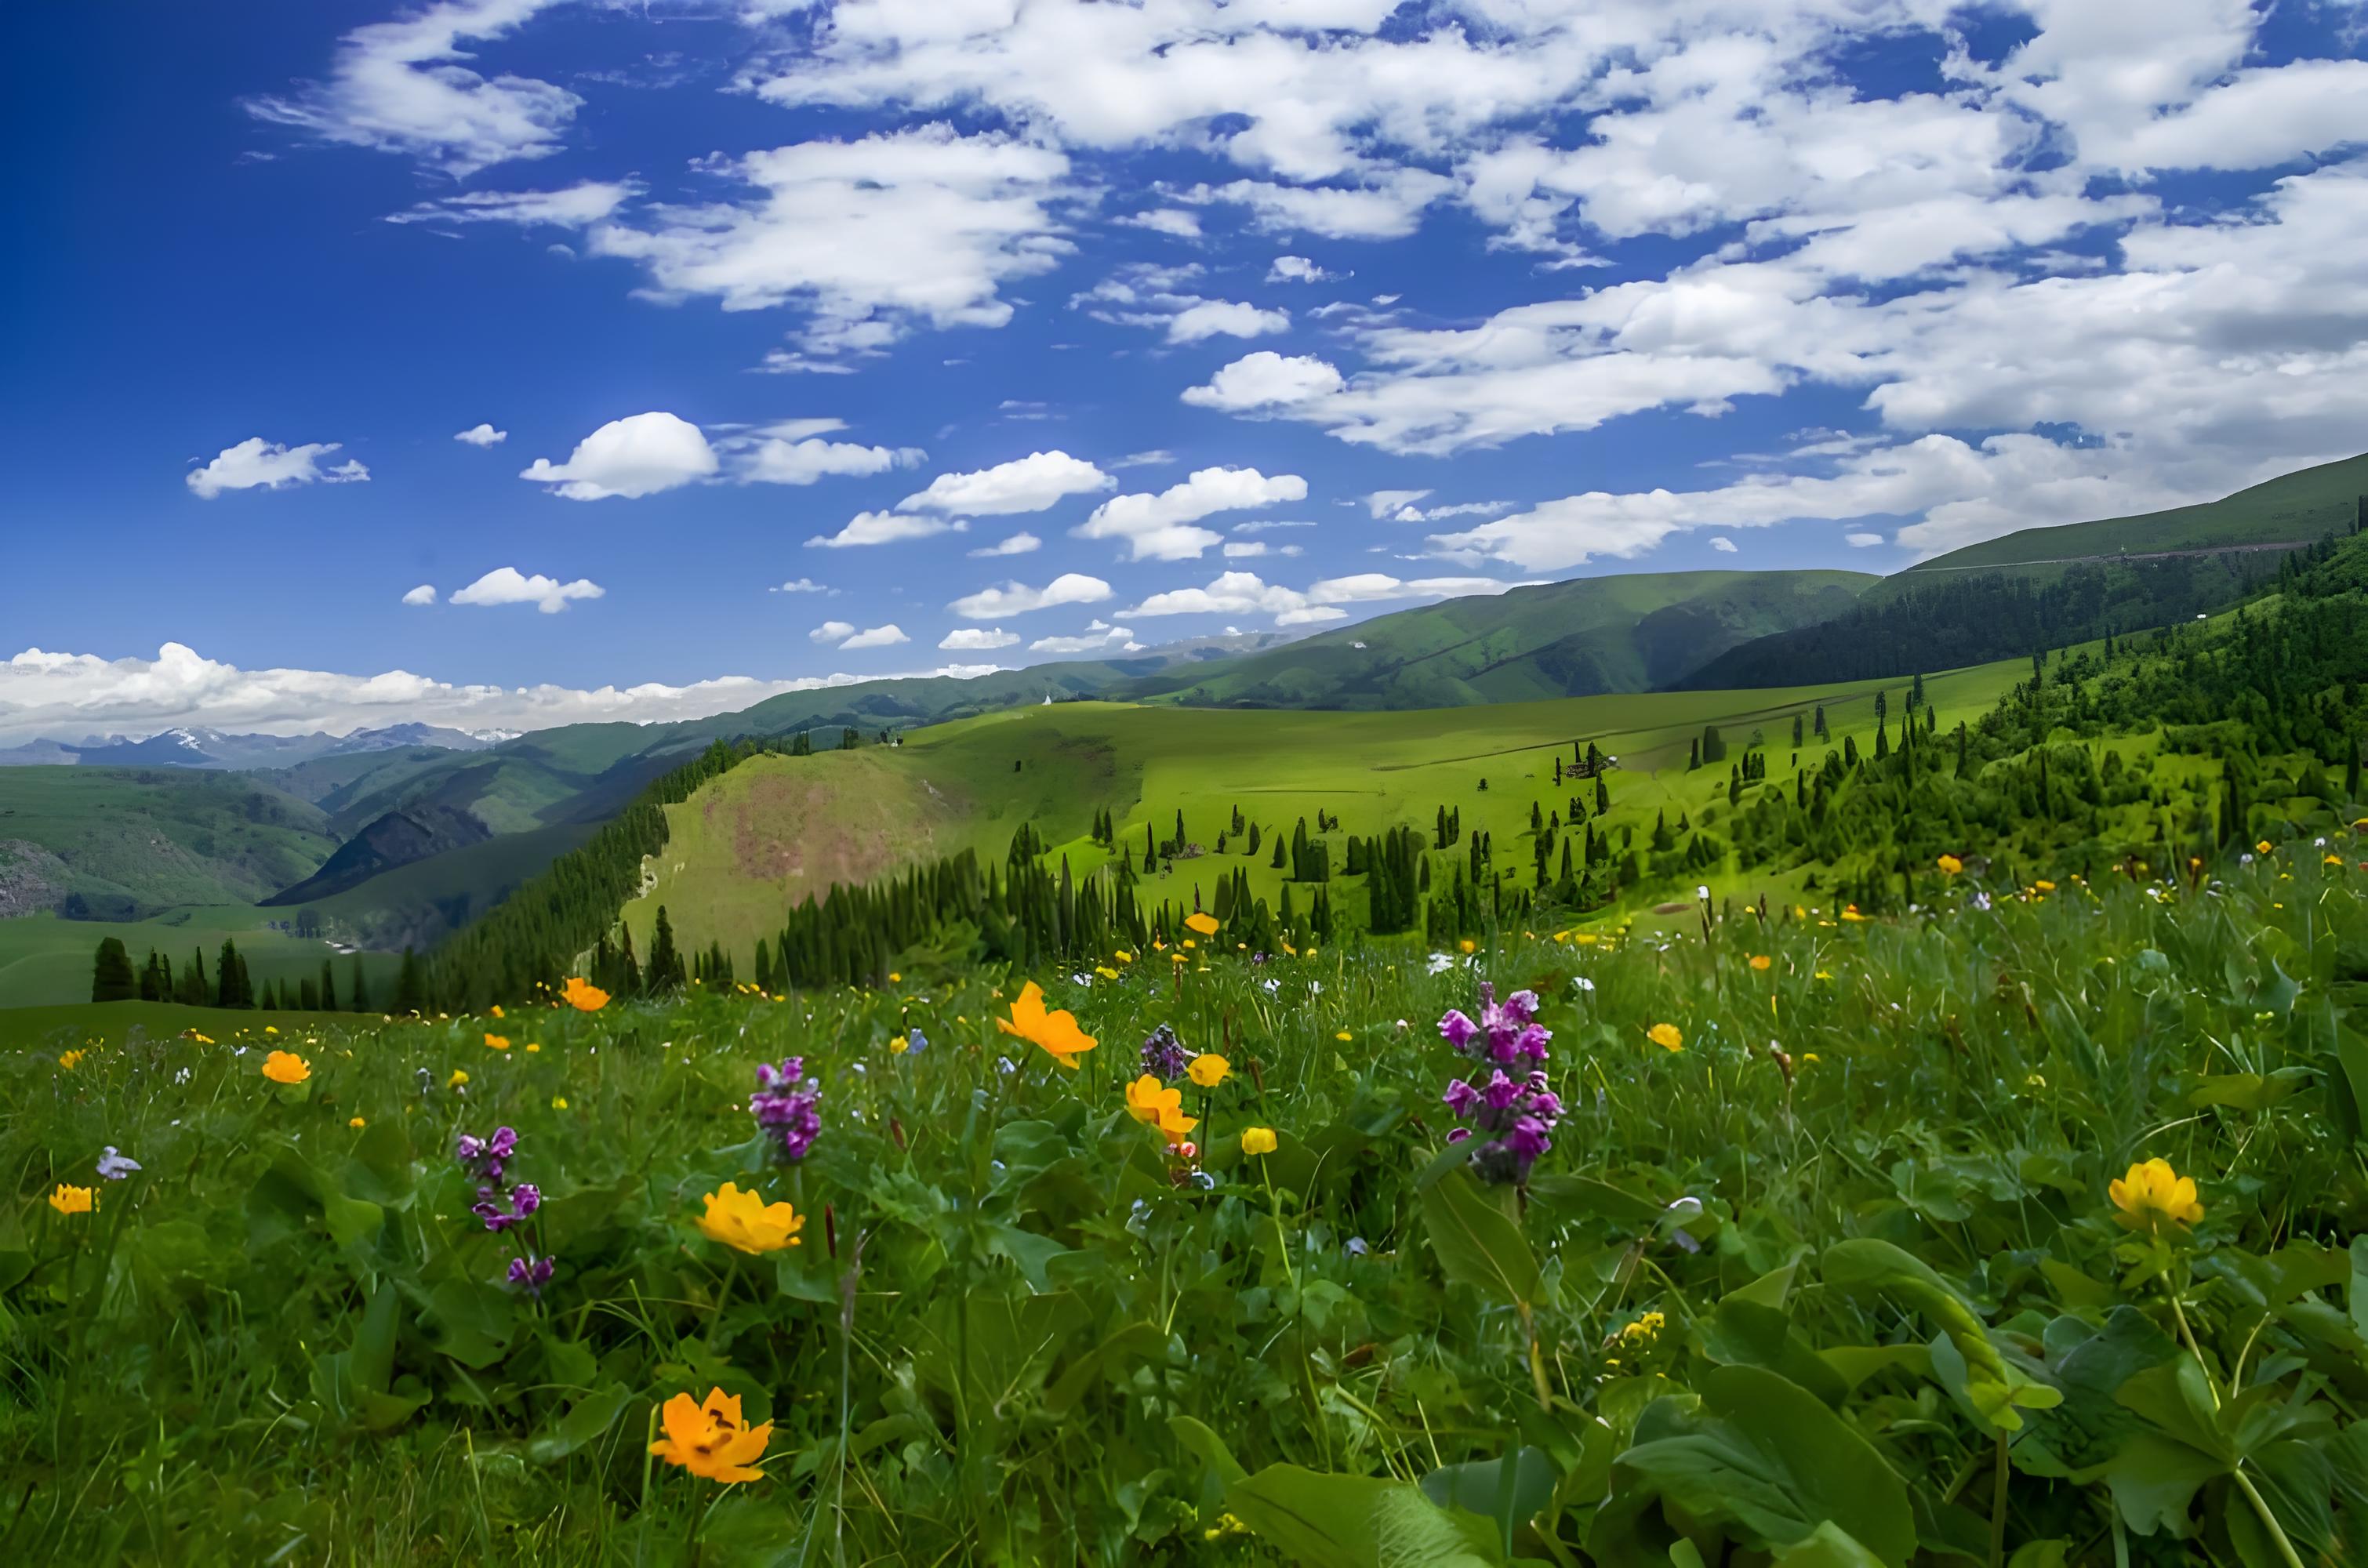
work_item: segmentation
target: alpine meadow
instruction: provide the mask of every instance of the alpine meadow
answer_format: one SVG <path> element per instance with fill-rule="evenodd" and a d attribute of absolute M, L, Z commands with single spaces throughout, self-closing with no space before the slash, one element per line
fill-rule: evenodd
<path fill-rule="evenodd" d="M 28 303 L 0 399 L 17 462 L 0 525 L 0 1558 L 97 1568 L 2368 1568 L 2368 35 L 2347 0 L 362 0 L 342 11 L 131 4 L 11 17 L 40 150 L 7 173 Z"/>

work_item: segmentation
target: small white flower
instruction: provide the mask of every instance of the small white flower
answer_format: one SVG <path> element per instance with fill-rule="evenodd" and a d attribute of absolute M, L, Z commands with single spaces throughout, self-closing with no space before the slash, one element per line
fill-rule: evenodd
<path fill-rule="evenodd" d="M 1435 952 L 1429 955 L 1428 972 L 1434 976 L 1443 972 L 1454 966 L 1455 959 L 1447 953 Z"/>
<path fill-rule="evenodd" d="M 1697 886 L 1697 896 L 1699 901 L 1707 903 L 1711 897 L 1711 892 L 1705 883 Z"/>
<path fill-rule="evenodd" d="M 109 1181 L 120 1180 L 142 1168 L 139 1162 L 120 1153 L 115 1146 L 108 1145 L 97 1164 L 97 1174 Z"/>
<path fill-rule="evenodd" d="M 1319 981 L 1310 981 L 1311 994 L 1320 994 L 1324 988 Z"/>
<path fill-rule="evenodd" d="M 1588 977 L 1581 975 L 1574 977 L 1573 984 L 1575 990 L 1583 993 L 1593 993 L 1596 988 L 1594 982 Z"/>
<path fill-rule="evenodd" d="M 1071 977 L 1072 983 L 1077 986 L 1088 988 L 1092 985 L 1092 978 L 1082 972 L 1075 972 Z"/>
<path fill-rule="evenodd" d="M 1261 983 L 1264 989 L 1270 994 L 1278 993 L 1280 988 L 1280 983 L 1278 980 L 1271 978 L 1268 978 Z"/>
<path fill-rule="evenodd" d="M 1007 1056 L 998 1056 L 996 1064 L 998 1071 L 1006 1074 L 1015 1074 L 1018 1070 L 1017 1063 Z"/>

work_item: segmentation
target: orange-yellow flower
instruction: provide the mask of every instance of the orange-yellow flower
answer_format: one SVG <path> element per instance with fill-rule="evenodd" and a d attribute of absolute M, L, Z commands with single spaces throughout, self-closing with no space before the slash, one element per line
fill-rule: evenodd
<path fill-rule="evenodd" d="M 1096 1039 L 1084 1033 L 1072 1014 L 1065 1009 L 1047 1011 L 1041 986 L 1030 980 L 1011 1004 L 1011 1017 L 995 1019 L 998 1030 L 1030 1042 L 1053 1056 L 1064 1068 L 1073 1071 L 1078 1069 L 1077 1054 L 1096 1048 Z"/>
<path fill-rule="evenodd" d="M 263 1075 L 275 1083 L 292 1085 L 307 1081 L 311 1075 L 308 1062 L 302 1057 L 290 1051 L 276 1050 L 269 1053 L 261 1069 Z"/>
<path fill-rule="evenodd" d="M 753 1256 L 803 1244 L 798 1234 L 806 1221 L 787 1200 L 768 1205 L 758 1192 L 743 1190 L 728 1180 L 715 1192 L 705 1196 L 706 1210 L 697 1222 L 700 1231 L 710 1238 Z"/>
<path fill-rule="evenodd" d="M 666 1437 L 649 1445 L 649 1452 L 697 1475 L 724 1485 L 762 1479 L 764 1472 L 750 1464 L 762 1457 L 770 1438 L 771 1422 L 751 1428 L 743 1419 L 740 1399 L 715 1387 L 702 1403 L 685 1392 L 675 1395 L 662 1407 L 661 1419 Z"/>
<path fill-rule="evenodd" d="M 484 1043 L 488 1048 L 499 1051 L 507 1051 L 512 1044 L 508 1038 L 488 1032 L 484 1037 Z"/>
<path fill-rule="evenodd" d="M 1666 1021 L 1653 1026 L 1646 1031 L 1647 1040 L 1671 1052 L 1680 1051 L 1683 1047 L 1683 1035 L 1678 1027 Z"/>
<path fill-rule="evenodd" d="M 447 1080 L 447 1088 L 459 1088 L 470 1082 L 470 1076 L 465 1070 L 456 1068 Z"/>
<path fill-rule="evenodd" d="M 76 1070 L 87 1052 L 81 1049 L 72 1049 L 62 1053 L 58 1058 L 60 1067 L 69 1072 Z"/>
<path fill-rule="evenodd" d="M 1205 1088 L 1214 1088 L 1230 1074 L 1230 1063 L 1221 1054 L 1202 1053 L 1195 1058 L 1188 1067 L 1188 1075 L 1196 1085 Z"/>
<path fill-rule="evenodd" d="M 570 977 L 561 992 L 562 1000 L 580 1011 L 591 1012 L 600 1010 L 609 999 L 609 994 L 581 977 Z"/>
<path fill-rule="evenodd" d="M 1964 869 L 1963 860 L 1952 855 L 1943 854 L 1938 858 L 1936 865 L 1944 875 L 1954 876 L 1960 873 Z"/>
<path fill-rule="evenodd" d="M 1466 938 L 1459 941 L 1457 945 L 1461 953 L 1467 955 L 1474 953 L 1476 949 L 1476 943 L 1472 939 Z"/>
<path fill-rule="evenodd" d="M 1748 961 L 1751 969 L 1757 971 L 1766 971 L 1772 966 L 1772 959 L 1770 955 L 1752 955 Z"/>
<path fill-rule="evenodd" d="M 2157 1232 L 2167 1221 L 2185 1227 L 2202 1219 L 2203 1211 L 2193 1178 L 2179 1176 L 2168 1161 L 2157 1158 L 2131 1165 L 2125 1178 L 2110 1183 L 2109 1194 L 2117 1210 L 2116 1221 L 2134 1231 Z"/>
<path fill-rule="evenodd" d="M 2261 855 L 2268 855 L 2273 852 L 2273 846 L 2270 841 L 2264 839 L 2258 842 L 2255 847 L 2257 852 Z"/>
<path fill-rule="evenodd" d="M 1219 930 L 1219 922 L 1212 916 L 1201 912 L 1196 911 L 1185 918 L 1184 924 L 1188 928 L 1203 937 L 1212 936 Z"/>
<path fill-rule="evenodd" d="M 90 1187 L 59 1184 L 49 1199 L 50 1205 L 63 1215 L 73 1215 L 91 1212 L 97 1204 L 94 1190 Z"/>
<path fill-rule="evenodd" d="M 355 1130 L 360 1130 L 366 1127 L 366 1119 L 359 1115 L 349 1119 L 348 1127 Z"/>
<path fill-rule="evenodd" d="M 1197 1119 L 1185 1116 L 1180 1111 L 1181 1089 L 1165 1085 L 1156 1074 L 1144 1074 L 1128 1085 L 1125 1092 L 1129 1112 L 1136 1119 L 1179 1137 L 1197 1124 Z"/>
<path fill-rule="evenodd" d="M 1277 1134 L 1270 1129 L 1263 1127 L 1251 1127 L 1245 1130 L 1241 1136 L 1241 1152 L 1246 1156 L 1271 1153 L 1278 1146 Z"/>

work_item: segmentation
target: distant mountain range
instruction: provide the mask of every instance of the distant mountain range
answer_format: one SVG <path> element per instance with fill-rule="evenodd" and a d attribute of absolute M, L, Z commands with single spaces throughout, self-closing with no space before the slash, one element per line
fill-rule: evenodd
<path fill-rule="evenodd" d="M 481 750 L 516 737 L 522 732 L 502 730 L 463 731 L 418 723 L 403 723 L 385 727 L 359 729 L 340 737 L 323 733 L 293 736 L 224 732 L 209 728 L 175 728 L 143 737 L 118 735 L 91 736 L 78 742 L 43 738 L 0 751 L 0 766 L 113 766 L 245 769 L 289 767 L 319 758 L 422 746 L 461 752 Z"/>

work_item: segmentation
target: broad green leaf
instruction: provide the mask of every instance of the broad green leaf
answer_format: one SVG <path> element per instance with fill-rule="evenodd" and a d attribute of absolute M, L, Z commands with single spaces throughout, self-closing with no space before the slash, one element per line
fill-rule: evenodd
<path fill-rule="evenodd" d="M 1287 1559 L 1306 1568 L 1491 1568 L 1505 1562 L 1494 1532 L 1485 1519 L 1436 1506 L 1412 1483 L 1320 1472 L 1288 1464 L 1274 1464 L 1231 1485 L 1227 1491 L 1227 1508 Z"/>
<path fill-rule="evenodd" d="M 1773 1561 L 1775 1568 L 1883 1568 L 1883 1561 L 1839 1527 L 1828 1520 L 1802 1540 L 1779 1551 Z"/>
<path fill-rule="evenodd" d="M 1452 1171 L 1421 1191 L 1427 1235 L 1449 1278 L 1474 1287 L 1498 1301 L 1525 1308 L 1537 1299 L 1540 1280 L 1538 1265 L 1517 1222 L 1502 1202 L 1481 1187 L 1466 1172 Z"/>
<path fill-rule="evenodd" d="M 1978 1415 L 1996 1426 L 2011 1432 L 2023 1426 L 2017 1403 L 2055 1403 L 2054 1392 L 2012 1371 L 1990 1342 L 1985 1325 L 1964 1301 L 1928 1265 L 1892 1244 L 1868 1237 L 1835 1243 L 1824 1255 L 1821 1269 L 1828 1284 L 1846 1290 L 1890 1296 L 1924 1313 L 1948 1336 L 1965 1364 L 1965 1394 Z"/>
<path fill-rule="evenodd" d="M 542 1436 L 530 1440 L 527 1446 L 528 1456 L 538 1463 L 553 1463 L 596 1442 L 612 1427 L 620 1415 L 634 1401 L 624 1388 L 613 1385 L 585 1395 Z"/>
<path fill-rule="evenodd" d="M 1644 1514 L 1656 1501 L 1697 1526 L 1724 1528 L 1739 1544 L 1762 1551 L 1800 1544 L 1829 1520 L 1839 1526 L 1884 1564 L 1901 1568 L 1916 1550 L 1916 1525 L 1906 1485 L 1859 1432 L 1806 1391 L 1759 1367 L 1714 1368 L 1701 1378 L 1699 1401 L 1682 1396 L 1658 1400 L 1638 1419 L 1633 1445 L 1614 1461 L 1611 1502 L 1598 1516 L 1588 1543 L 1590 1553 L 1610 1563 L 1643 1562 L 1651 1541 Z"/>
<path fill-rule="evenodd" d="M 2128 1528 L 2147 1537 L 2163 1531 L 2184 1539 L 2193 1528 L 2189 1517 L 2196 1493 L 2209 1481 L 2225 1472 L 2225 1464 L 2157 1431 L 2138 1433 L 2101 1471 L 2082 1472 L 2084 1480 L 2101 1473 Z"/>
<path fill-rule="evenodd" d="M 2009 1560 L 2007 1568 L 2066 1568 L 2067 1554 L 2073 1543 L 2060 1539 L 2029 1541 L 2018 1548 Z"/>
<path fill-rule="evenodd" d="M 2353 1237 L 2349 1251 L 2351 1267 L 2348 1291 L 2350 1313 L 2355 1328 L 2364 1337 L 2368 1337 L 2368 1233 Z"/>
<path fill-rule="evenodd" d="M 1558 1477 L 1548 1456 L 1538 1448 L 1520 1448 L 1508 1469 L 1506 1458 L 1446 1465 L 1427 1473 L 1419 1483 L 1425 1495 L 1441 1507 L 1459 1508 L 1485 1517 L 1517 1524 L 1531 1519 L 1552 1498 Z M 1504 1489 L 1510 1479 L 1509 1497 Z"/>
<path fill-rule="evenodd" d="M 1218 1495 L 1247 1474 L 1224 1441 L 1212 1428 L 1192 1416 L 1177 1415 L 1168 1417 L 1167 1426 L 1184 1449 L 1201 1464 L 1207 1481 L 1212 1482 Z"/>
<path fill-rule="evenodd" d="M 1052 1289 L 1044 1273 L 1051 1261 L 1069 1250 L 1054 1240 L 1016 1226 L 997 1223 L 987 1226 L 988 1250 L 1011 1260 L 1033 1290 L 1042 1294 Z"/>

